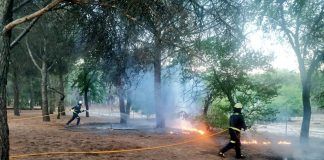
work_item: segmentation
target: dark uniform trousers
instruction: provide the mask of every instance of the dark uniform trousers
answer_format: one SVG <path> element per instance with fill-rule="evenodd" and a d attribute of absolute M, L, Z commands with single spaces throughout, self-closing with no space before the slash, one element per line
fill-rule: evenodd
<path fill-rule="evenodd" d="M 229 128 L 230 140 L 230 141 L 225 147 L 220 150 L 220 152 L 224 153 L 230 149 L 235 148 L 236 154 L 237 157 L 241 156 L 241 152 L 240 145 L 241 147 L 240 137 L 240 132 L 235 130 L 231 128 Z"/>
<path fill-rule="evenodd" d="M 73 114 L 73 115 L 71 119 L 67 122 L 67 126 L 68 125 L 75 119 L 77 119 L 77 124 L 78 126 L 80 122 L 80 118 L 78 114 L 74 113 Z"/>

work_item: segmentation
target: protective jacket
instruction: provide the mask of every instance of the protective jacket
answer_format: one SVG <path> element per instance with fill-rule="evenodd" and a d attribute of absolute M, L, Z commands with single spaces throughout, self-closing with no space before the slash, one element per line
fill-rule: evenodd
<path fill-rule="evenodd" d="M 229 126 L 230 124 L 230 129 L 236 130 L 237 131 L 241 131 L 241 129 L 247 130 L 246 129 L 247 127 L 246 126 L 243 115 L 240 113 L 233 113 L 230 117 L 229 124 L 230 122 Z"/>
<path fill-rule="evenodd" d="M 82 112 L 81 109 L 81 105 L 79 104 L 73 107 L 72 108 L 74 114 L 78 114 Z"/>

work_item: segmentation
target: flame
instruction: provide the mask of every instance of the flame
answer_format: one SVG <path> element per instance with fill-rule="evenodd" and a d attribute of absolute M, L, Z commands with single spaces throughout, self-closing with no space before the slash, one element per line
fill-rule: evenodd
<path fill-rule="evenodd" d="M 256 144 L 269 145 L 273 143 L 269 141 L 262 141 L 252 140 L 246 141 L 248 140 L 242 140 L 241 143 L 244 144 Z M 288 141 L 278 141 L 277 144 L 282 145 L 289 145 L 292 143 Z"/>
<path fill-rule="evenodd" d="M 258 141 L 256 140 L 252 140 L 248 141 L 244 140 L 240 142 L 243 144 L 258 144 Z"/>
<path fill-rule="evenodd" d="M 197 133 L 201 135 L 204 135 L 205 133 L 205 131 L 198 129 L 192 125 L 190 121 L 183 119 L 178 119 L 176 120 L 175 120 L 172 126 L 172 127 L 180 130 L 180 133 L 189 135 L 193 133 Z M 171 130 L 170 134 L 174 134 L 173 130 L 172 132 Z"/>
<path fill-rule="evenodd" d="M 190 132 L 195 132 L 200 134 L 203 135 L 205 134 L 205 132 L 201 130 L 195 128 L 191 128 L 183 127 L 182 129 L 184 134 L 184 132 L 188 132 L 190 135 Z"/>
<path fill-rule="evenodd" d="M 267 145 L 271 144 L 271 142 L 269 141 L 265 141 L 263 142 L 262 143 L 262 144 Z"/>
<path fill-rule="evenodd" d="M 286 145 L 290 145 L 291 143 L 292 142 L 284 141 L 279 141 L 278 144 Z"/>

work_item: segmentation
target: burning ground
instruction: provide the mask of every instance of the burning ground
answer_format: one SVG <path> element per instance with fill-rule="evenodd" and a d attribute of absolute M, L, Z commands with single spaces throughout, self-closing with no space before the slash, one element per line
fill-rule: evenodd
<path fill-rule="evenodd" d="M 105 154 L 96 154 L 86 153 L 48 155 L 28 157 L 23 157 L 19 159 L 31 159 L 35 160 L 46 159 L 56 160 L 63 159 L 91 159 L 132 160 L 136 159 L 141 160 L 200 160 L 209 160 L 222 159 L 217 156 L 218 149 L 228 142 L 226 132 L 209 138 L 210 133 L 201 134 L 196 131 L 188 130 L 184 132 L 188 126 L 185 128 L 170 128 L 162 131 L 150 128 L 150 121 L 144 120 L 148 123 L 140 127 L 131 125 L 123 126 L 116 124 L 107 124 L 105 118 L 91 117 L 89 118 L 81 117 L 81 127 L 72 126 L 67 128 L 64 127 L 65 122 L 71 117 L 67 116 L 59 120 L 52 116 L 52 122 L 48 123 L 42 122 L 40 118 L 20 120 L 13 120 L 18 117 L 13 117 L 11 112 L 9 112 L 10 138 L 11 140 L 10 148 L 11 146 L 10 155 L 12 156 L 24 154 L 50 152 L 78 152 L 99 151 L 129 149 L 138 149 L 153 146 L 158 146 L 172 144 L 194 139 L 192 142 L 179 145 L 156 149 L 121 153 Z M 248 159 L 284 159 L 281 157 L 293 157 L 296 152 L 295 144 L 277 144 L 281 140 L 285 140 L 280 137 L 266 138 L 268 136 L 257 134 L 253 134 L 251 139 L 250 135 L 243 135 L 243 152 L 248 155 Z M 40 116 L 40 111 L 22 111 L 22 116 L 18 118 Z M 232 150 L 227 153 L 227 159 L 233 159 L 235 152 Z M 288 142 L 292 142 L 291 139 L 284 139 Z M 300 149 L 298 152 L 303 153 Z M 267 141 L 269 144 L 263 143 Z M 18 159 L 13 157 L 10 159 Z"/>

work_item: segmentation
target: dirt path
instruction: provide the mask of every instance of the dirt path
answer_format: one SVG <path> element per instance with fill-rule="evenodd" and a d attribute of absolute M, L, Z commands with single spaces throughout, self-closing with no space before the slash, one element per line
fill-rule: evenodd
<path fill-rule="evenodd" d="M 51 122 L 42 122 L 41 118 L 18 120 L 14 119 L 37 116 L 41 115 L 40 111 L 22 111 L 21 117 L 14 117 L 11 111 L 9 114 L 10 140 L 10 156 L 33 153 L 48 152 L 58 152 L 93 151 L 114 150 L 139 148 L 169 144 L 180 142 L 190 139 L 201 137 L 201 135 L 194 135 L 172 134 L 161 132 L 142 130 L 124 130 L 98 129 L 87 127 L 93 124 L 100 124 L 104 122 L 103 119 L 91 117 L 89 118 L 81 117 L 81 127 L 74 126 L 66 128 L 63 126 L 71 116 L 66 116 L 59 120 L 56 119 L 55 115 L 51 117 Z M 74 159 L 91 160 L 100 160 L 104 159 L 115 160 L 201 160 L 213 160 L 222 159 L 217 156 L 218 149 L 227 143 L 227 132 L 213 137 L 204 138 L 190 143 L 161 149 L 123 153 L 103 154 L 69 154 L 42 156 L 24 157 L 18 159 L 39 160 L 43 159 L 58 160 Z M 282 159 L 273 153 L 271 148 L 266 146 L 254 146 L 242 146 L 243 150 L 247 155 L 249 159 Z M 226 159 L 233 159 L 234 151 L 229 151 Z"/>

